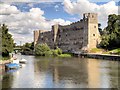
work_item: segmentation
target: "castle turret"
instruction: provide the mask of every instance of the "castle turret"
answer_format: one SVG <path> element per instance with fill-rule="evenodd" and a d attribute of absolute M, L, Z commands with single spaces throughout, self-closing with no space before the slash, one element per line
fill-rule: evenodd
<path fill-rule="evenodd" d="M 34 31 L 34 47 L 37 43 L 39 38 L 40 33 L 39 29 L 38 31 Z"/>
<path fill-rule="evenodd" d="M 85 25 L 84 23 L 84 28 L 85 32 L 84 30 L 84 36 L 85 36 L 83 40 L 84 40 L 84 46 L 86 46 L 88 50 L 88 51 L 93 48 L 96 48 L 99 43 L 100 39 L 100 35 L 98 29 L 98 19 L 96 18 L 98 18 L 96 13 L 85 13 L 83 16 L 84 21 Z"/>
<path fill-rule="evenodd" d="M 53 34 L 54 38 L 54 44 L 56 41 L 57 34 L 58 32 L 59 24 L 54 25 L 52 27 L 53 33 L 54 35 Z"/>

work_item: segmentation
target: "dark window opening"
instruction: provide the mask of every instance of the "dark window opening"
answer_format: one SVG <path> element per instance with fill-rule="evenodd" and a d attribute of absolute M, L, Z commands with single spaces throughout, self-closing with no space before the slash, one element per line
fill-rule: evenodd
<path fill-rule="evenodd" d="M 54 41 L 54 39 L 51 40 Z"/>
<path fill-rule="evenodd" d="M 92 35 L 95 36 L 95 34 Z"/>
<path fill-rule="evenodd" d="M 61 35 L 59 35 L 59 38 L 61 38 Z"/>

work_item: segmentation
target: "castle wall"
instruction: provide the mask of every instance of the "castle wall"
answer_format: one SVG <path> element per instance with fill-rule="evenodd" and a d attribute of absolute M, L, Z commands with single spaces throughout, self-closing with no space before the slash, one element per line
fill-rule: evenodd
<path fill-rule="evenodd" d="M 88 50 L 88 51 L 93 48 L 96 48 L 97 44 L 99 44 L 100 36 L 98 29 L 98 25 L 97 14 L 93 13 L 86 13 L 83 15 L 83 19 L 80 20 L 80 21 L 73 23 L 69 25 L 62 26 L 57 24 L 53 26 L 52 25 L 52 29 L 51 31 L 47 31 L 43 32 L 44 31 L 39 31 L 39 35 L 36 33 L 34 34 L 35 40 L 33 41 L 37 42 L 35 44 L 47 43 L 50 47 L 50 48 L 54 49 L 52 48 L 58 47 L 62 49 L 64 51 L 68 51 L 66 52 L 71 51 L 71 52 L 73 51 Z"/>
<path fill-rule="evenodd" d="M 83 27 L 82 23 L 74 23 L 74 24 L 67 26 L 66 27 L 62 26 L 59 27 L 59 31 L 57 37 L 57 41 L 56 39 L 57 43 L 57 46 L 63 50 L 64 51 L 80 51 L 81 47 L 82 49 L 83 39 Z"/>
<path fill-rule="evenodd" d="M 38 43 L 40 43 L 38 44 L 47 43 L 48 46 L 50 46 L 50 48 L 54 48 L 54 41 L 53 37 L 54 39 L 53 35 L 54 37 L 53 32 L 49 31 L 45 32 L 43 34 L 43 32 L 39 34 L 39 35 Z"/>

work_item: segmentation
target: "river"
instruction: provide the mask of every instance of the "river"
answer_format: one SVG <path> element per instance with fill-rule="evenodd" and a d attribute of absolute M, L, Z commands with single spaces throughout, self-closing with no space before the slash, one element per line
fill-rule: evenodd
<path fill-rule="evenodd" d="M 2 77 L 3 78 L 1 82 L 2 82 L 2 88 L 116 88 L 120 85 L 118 85 L 118 80 L 120 77 L 118 74 L 118 71 L 120 68 L 118 65 L 120 62 L 118 61 L 102 60 L 83 58 L 74 58 L 76 57 L 68 58 L 52 58 L 42 57 L 28 56 L 24 56 L 23 54 L 22 58 L 24 58 L 28 61 L 27 62 L 26 64 L 23 64 L 23 67 L 18 69 L 19 70 L 9 71 L 5 72 Z"/>

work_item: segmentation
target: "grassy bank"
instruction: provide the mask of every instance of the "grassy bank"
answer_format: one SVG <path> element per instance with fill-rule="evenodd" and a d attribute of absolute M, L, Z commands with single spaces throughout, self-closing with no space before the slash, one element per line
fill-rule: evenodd
<path fill-rule="evenodd" d="M 90 53 L 102 53 L 106 51 L 103 49 L 98 48 L 94 48 L 90 50 Z"/>
<path fill-rule="evenodd" d="M 107 52 L 109 54 L 119 54 L 120 56 L 120 48 L 116 48 L 118 49 L 114 49 Z"/>
<path fill-rule="evenodd" d="M 104 49 L 96 48 L 94 48 L 90 50 L 90 53 L 95 53 L 108 54 L 119 54 L 120 56 L 120 48 L 115 49 L 107 51 Z"/>
<path fill-rule="evenodd" d="M 58 57 L 62 57 L 63 58 L 68 57 L 72 57 L 72 55 L 70 54 L 60 54 L 62 55 L 58 55 Z"/>

